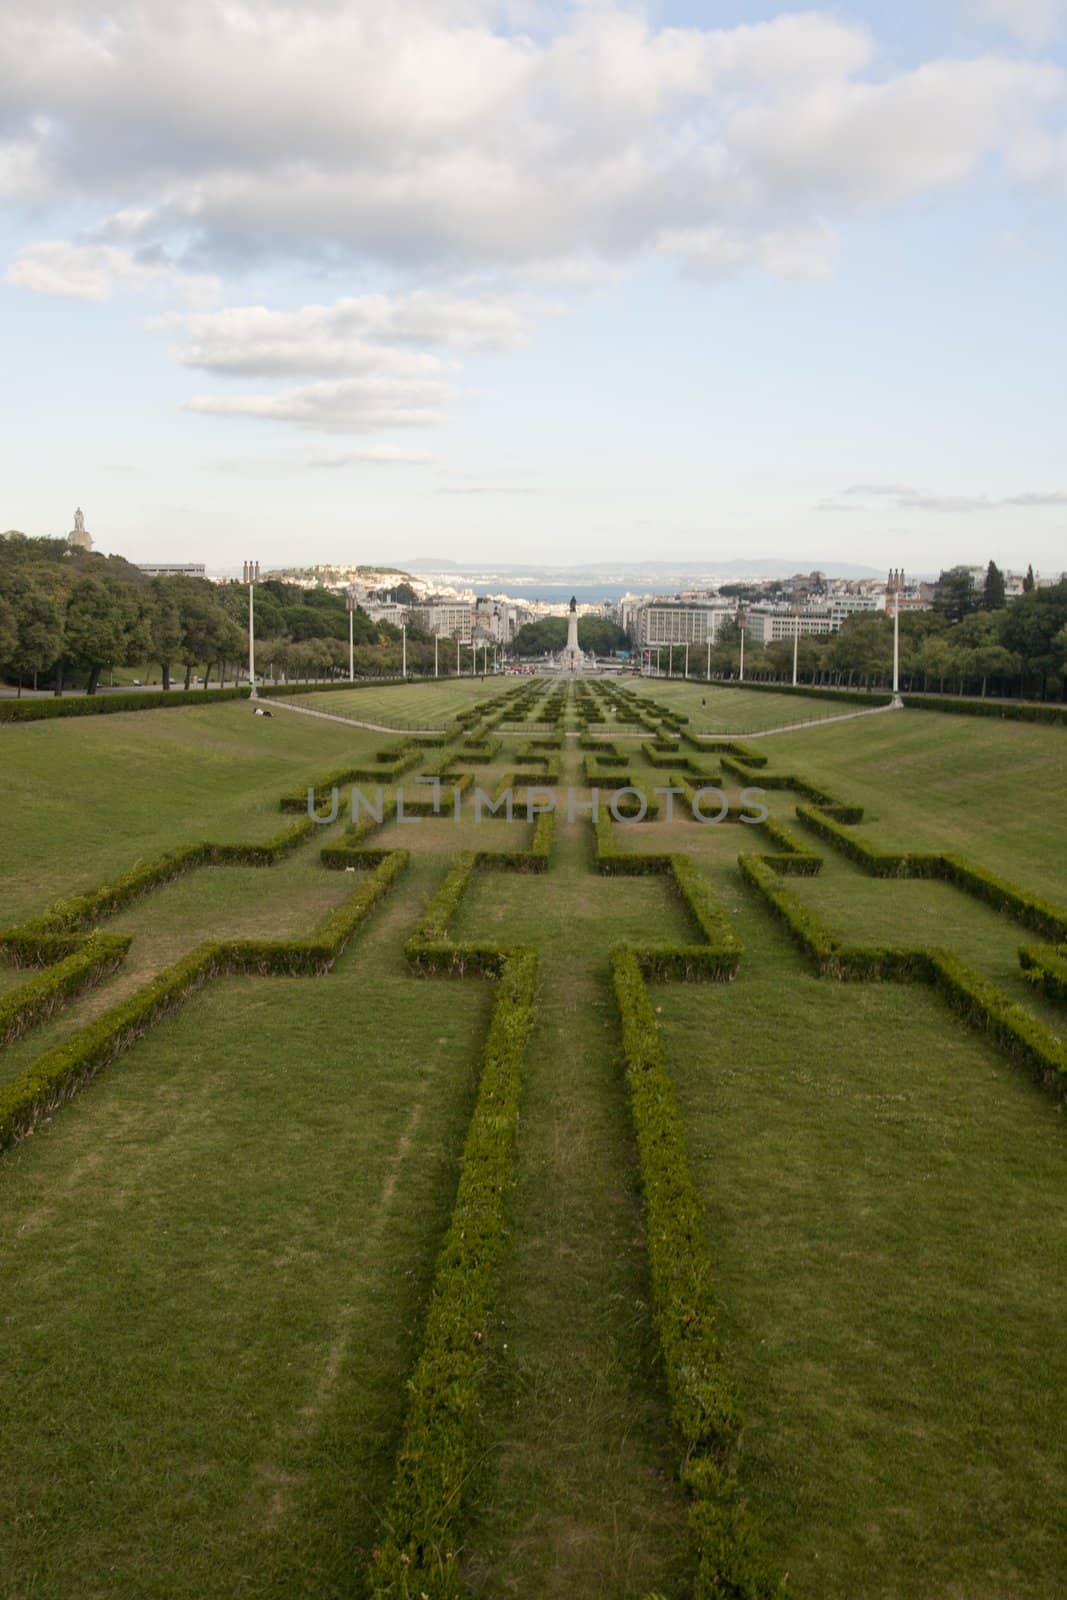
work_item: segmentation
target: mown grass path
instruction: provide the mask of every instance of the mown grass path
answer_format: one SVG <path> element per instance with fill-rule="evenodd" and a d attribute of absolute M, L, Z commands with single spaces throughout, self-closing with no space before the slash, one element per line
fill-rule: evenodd
<path fill-rule="evenodd" d="M 538 942 L 543 992 L 528 1052 L 510 1247 L 501 1284 L 487 1423 L 488 1448 L 482 1504 L 469 1531 L 465 1581 L 476 1596 L 629 1597 L 672 1585 L 684 1552 L 684 1517 L 650 1327 L 641 1219 L 625 1093 L 618 1061 L 618 1027 L 607 974 L 607 947 L 621 936 L 640 937 L 651 921 L 667 937 L 677 916 L 656 880 L 630 882 L 628 896 L 589 872 L 589 823 L 559 826 L 553 874 L 530 887 L 540 909 L 492 906 L 494 878 L 486 878 L 463 924 Z"/>

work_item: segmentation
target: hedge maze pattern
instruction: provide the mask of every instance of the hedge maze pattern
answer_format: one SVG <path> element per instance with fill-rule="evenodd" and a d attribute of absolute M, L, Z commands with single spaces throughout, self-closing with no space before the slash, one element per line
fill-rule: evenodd
<path fill-rule="evenodd" d="M 780 1594 L 737 1483 L 742 1418 L 720 1339 L 713 1268 L 705 1222 L 648 982 L 725 982 L 735 978 L 745 956 L 730 919 L 689 854 L 622 847 L 606 794 L 625 788 L 616 816 L 686 817 L 703 792 L 731 781 L 742 800 L 721 807 L 723 825 L 737 830 L 737 866 L 745 886 L 785 927 L 820 975 L 834 981 L 928 983 L 954 1012 L 1061 1097 L 1067 1080 L 1067 1052 L 1058 1034 L 943 947 L 846 944 L 788 884 L 820 873 L 827 848 L 873 878 L 935 878 L 988 904 L 1036 937 L 1018 952 L 1024 975 L 1056 1006 L 1067 1000 L 1067 913 L 955 855 L 887 853 L 856 832 L 864 812 L 794 772 L 777 772 L 743 743 L 694 737 L 685 717 L 611 682 L 548 687 L 538 681 L 471 708 L 441 735 L 407 737 L 280 799 L 281 811 L 297 817 L 264 844 L 187 844 L 0 934 L 0 959 L 33 974 L 0 1001 L 0 1047 L 7 1046 L 121 968 L 131 941 L 101 927 L 112 913 L 180 875 L 228 863 L 259 869 L 308 844 L 326 821 L 341 822 L 340 787 L 409 782 L 401 814 L 434 820 L 448 854 L 447 821 L 494 767 L 493 802 L 513 791 L 513 815 L 532 825 L 524 847 L 459 851 L 404 945 L 412 979 L 487 979 L 497 986 L 451 1217 L 440 1249 L 407 1404 L 389 1505 L 365 1581 L 374 1596 L 455 1596 L 461 1589 L 460 1557 L 472 1466 L 479 1452 L 485 1349 L 508 1222 L 525 1050 L 538 1002 L 538 950 L 530 945 L 456 937 L 456 917 L 478 874 L 550 872 L 558 817 L 537 793 L 571 780 L 605 792 L 588 822 L 589 870 L 605 877 L 659 875 L 683 912 L 692 937 L 671 945 L 622 942 L 605 951 L 618 1013 L 620 1048 L 641 1185 L 650 1292 L 690 1529 L 692 1594 L 699 1599 Z M 408 850 L 376 843 L 374 837 L 400 818 L 395 790 L 318 850 L 322 868 L 358 874 L 353 891 L 303 939 L 206 941 L 46 1052 L 0 1089 L 0 1150 L 25 1136 L 201 986 L 222 974 L 323 976 L 409 864 Z M 752 789 L 793 796 L 799 832 L 764 813 Z"/>

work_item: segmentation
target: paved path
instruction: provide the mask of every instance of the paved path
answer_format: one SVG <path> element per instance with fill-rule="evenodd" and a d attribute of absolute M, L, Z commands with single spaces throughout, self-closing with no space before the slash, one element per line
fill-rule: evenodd
<path fill-rule="evenodd" d="M 413 735 L 435 735 L 444 733 L 448 730 L 437 728 L 394 728 L 337 714 L 325 712 L 272 698 L 254 702 L 267 710 L 276 706 L 305 715 L 338 722 L 359 728 L 386 734 Z"/>
<path fill-rule="evenodd" d="M 804 721 L 753 732 L 737 731 L 698 733 L 693 736 L 701 740 L 722 740 L 753 739 L 811 728 L 819 728 L 834 724 L 903 709 L 903 703 L 899 698 L 885 705 L 842 714 Z M 266 708 L 276 706 L 306 715 L 334 721 L 372 731 L 395 735 L 437 735 L 448 731 L 440 728 L 397 728 L 317 710 L 272 698 L 261 703 Z M 626 733 L 611 728 L 610 721 L 599 725 L 609 729 L 611 738 L 628 738 L 649 739 L 655 737 L 648 729 L 637 733 Z M 566 730 L 566 738 L 580 738 L 580 730 Z"/>
<path fill-rule="evenodd" d="M 748 733 L 733 732 L 720 734 L 710 733 L 702 733 L 695 736 L 700 739 L 753 739 L 810 728 L 817 728 L 879 714 L 904 709 L 902 700 L 896 698 L 886 705 L 868 708 L 858 711 L 783 725 L 774 728 Z"/>

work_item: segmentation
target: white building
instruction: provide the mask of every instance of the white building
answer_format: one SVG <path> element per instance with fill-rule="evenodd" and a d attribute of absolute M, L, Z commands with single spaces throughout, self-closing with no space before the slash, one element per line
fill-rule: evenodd
<path fill-rule="evenodd" d="M 471 642 L 474 610 L 469 604 L 449 602 L 429 604 L 410 608 L 410 619 L 413 625 L 432 635 L 453 638 L 458 634 L 462 642 Z"/>
<path fill-rule="evenodd" d="M 409 609 L 406 605 L 395 602 L 367 602 L 362 606 L 366 613 L 372 621 L 387 623 L 397 627 L 407 622 Z"/>
<path fill-rule="evenodd" d="M 762 648 L 782 640 L 792 640 L 795 635 L 828 635 L 840 628 L 840 620 L 835 625 L 828 608 L 799 608 L 766 605 L 751 607 L 747 613 L 746 629 L 751 643 Z"/>
<path fill-rule="evenodd" d="M 205 563 L 137 563 L 138 570 L 150 576 L 185 576 L 204 577 L 206 573 Z"/>
<path fill-rule="evenodd" d="M 737 609 L 731 604 L 713 604 L 655 600 L 636 608 L 631 625 L 638 648 L 652 648 L 677 644 L 699 644 L 714 643 L 724 623 L 734 618 Z"/>

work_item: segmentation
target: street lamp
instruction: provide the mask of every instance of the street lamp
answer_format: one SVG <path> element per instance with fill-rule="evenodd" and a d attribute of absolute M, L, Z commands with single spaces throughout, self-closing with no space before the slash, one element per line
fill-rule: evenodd
<path fill-rule="evenodd" d="M 684 676 L 686 680 L 688 680 L 689 670 L 689 643 L 687 639 L 685 644 L 684 659 Z"/>
<path fill-rule="evenodd" d="M 247 583 L 249 592 L 249 662 L 248 671 L 250 687 L 250 698 L 254 700 L 257 696 L 255 674 L 254 633 L 254 584 L 259 581 L 259 561 L 245 560 L 243 567 L 243 582 Z"/>
<path fill-rule="evenodd" d="M 435 632 L 434 638 L 435 650 L 435 657 L 434 672 L 435 680 L 439 675 L 439 634 Z"/>
<path fill-rule="evenodd" d="M 887 585 L 887 597 L 891 596 L 893 601 L 894 638 L 893 655 L 893 697 L 899 697 L 899 621 L 900 599 L 904 586 L 904 576 L 903 569 L 890 569 Z"/>
<path fill-rule="evenodd" d="M 406 619 L 402 624 L 402 677 L 406 679 L 407 673 L 406 642 Z"/>
<path fill-rule="evenodd" d="M 740 634 L 740 646 L 739 683 L 743 683 L 744 675 L 744 653 L 747 617 L 744 608 L 740 606 L 738 616 L 738 623 Z"/>
<path fill-rule="evenodd" d="M 354 616 L 357 606 L 355 592 L 350 588 L 346 595 L 346 607 L 348 614 L 349 652 L 349 681 L 354 683 Z"/>
<path fill-rule="evenodd" d="M 799 608 L 799 601 L 794 600 L 793 660 L 792 677 L 792 685 L 796 688 L 798 680 L 798 653 L 800 613 Z"/>

